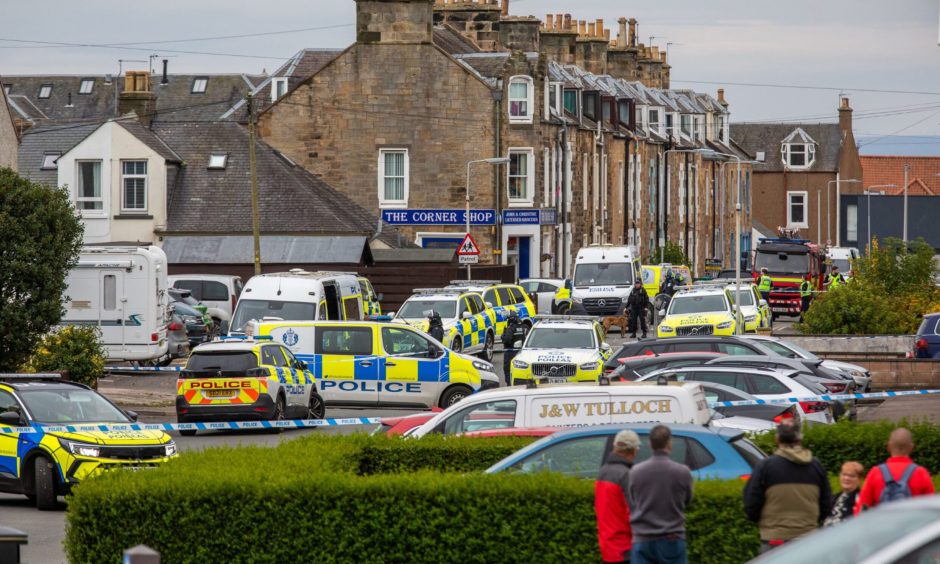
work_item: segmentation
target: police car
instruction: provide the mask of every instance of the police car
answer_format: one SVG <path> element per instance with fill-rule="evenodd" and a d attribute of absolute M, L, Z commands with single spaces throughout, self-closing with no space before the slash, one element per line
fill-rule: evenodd
<path fill-rule="evenodd" d="M 513 360 L 511 371 L 513 384 L 523 384 L 533 380 L 549 383 L 563 383 L 581 381 L 596 381 L 603 372 L 603 364 L 611 353 L 611 346 L 605 342 L 605 331 L 595 318 L 585 316 L 540 316 L 528 335 L 520 351 Z"/>
<path fill-rule="evenodd" d="M 325 403 L 318 393 L 313 373 L 288 348 L 268 337 L 233 336 L 221 338 L 199 346 L 193 351 L 177 382 L 176 412 L 179 423 L 246 420 L 321 419 L 325 417 Z M 179 430 L 182 435 L 194 435 L 196 430 Z"/>
<path fill-rule="evenodd" d="M 161 431 L 44 431 L 42 425 L 130 424 L 136 421 L 136 414 L 122 410 L 92 389 L 82 384 L 61 381 L 59 375 L 5 375 L 0 378 L 0 491 L 27 495 L 42 510 L 56 508 L 57 495 L 66 495 L 76 483 L 106 471 L 124 468 L 133 469 L 161 464 L 177 455 L 177 448 L 170 436 Z M 16 427 L 33 427 L 31 432 L 16 432 Z"/>
<path fill-rule="evenodd" d="M 756 333 L 759 328 L 771 328 L 771 314 L 769 306 L 766 301 L 762 299 L 756 285 L 747 279 L 740 285 L 740 294 L 741 300 L 740 307 L 744 325 L 744 333 Z M 723 287 L 727 289 L 733 304 L 735 296 L 735 281 L 731 279 L 723 279 L 716 281 L 697 282 L 694 287 L 703 287 L 708 286 Z"/>
<path fill-rule="evenodd" d="M 501 333 L 497 332 L 497 312 L 491 307 L 484 303 L 482 296 L 477 292 L 459 288 L 415 289 L 415 294 L 408 298 L 394 315 L 391 322 L 399 324 L 406 324 L 427 333 L 429 324 L 428 313 L 434 310 L 441 318 L 444 330 L 443 345 L 458 353 L 476 354 L 488 362 L 492 361 L 494 344 Z"/>
<path fill-rule="evenodd" d="M 736 323 L 732 305 L 734 300 L 725 286 L 698 286 L 681 288 L 671 299 L 665 317 L 658 327 L 657 333 L 660 338 L 672 337 L 718 335 L 734 335 Z"/>
<path fill-rule="evenodd" d="M 320 322 L 294 321 L 260 322 L 255 334 L 268 337 L 287 348 L 299 359 L 307 363 L 318 382 L 318 387 L 327 406 L 429 408 L 436 406 L 447 407 L 480 390 L 499 386 L 499 381 L 494 368 L 489 362 L 449 350 L 439 342 L 409 325 L 368 321 L 355 322 L 325 321 Z"/>
<path fill-rule="evenodd" d="M 504 330 L 511 311 L 515 311 L 527 330 L 531 327 L 532 319 L 537 313 L 537 307 L 533 302 L 522 286 L 493 280 L 487 281 L 471 281 L 453 280 L 447 288 L 462 288 L 481 293 L 484 302 L 487 306 L 492 308 L 496 316 L 496 336 L 498 341 Z"/>

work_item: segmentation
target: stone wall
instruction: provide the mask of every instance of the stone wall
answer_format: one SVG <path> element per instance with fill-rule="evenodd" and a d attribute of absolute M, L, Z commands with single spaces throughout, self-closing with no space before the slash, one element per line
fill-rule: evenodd
<path fill-rule="evenodd" d="M 940 389 L 940 361 L 909 359 L 874 360 L 844 359 L 845 361 L 864 366 L 872 372 L 872 387 L 876 390 L 934 389 Z"/>
<path fill-rule="evenodd" d="M 4 92 L 0 88 L 0 167 L 7 167 L 11 168 L 15 171 L 17 169 L 18 151 L 18 138 L 7 103 Z"/>

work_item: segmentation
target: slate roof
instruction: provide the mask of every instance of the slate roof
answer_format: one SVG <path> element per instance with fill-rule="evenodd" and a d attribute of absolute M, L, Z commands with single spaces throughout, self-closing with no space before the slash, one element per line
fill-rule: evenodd
<path fill-rule="evenodd" d="M 161 139 L 150 130 L 145 127 L 134 116 L 129 119 L 123 119 L 116 122 L 143 143 L 153 150 L 167 161 L 173 163 L 179 163 L 183 160 Z"/>
<path fill-rule="evenodd" d="M 817 144 L 816 151 L 816 159 L 812 166 L 807 169 L 800 169 L 800 172 L 837 172 L 842 138 L 838 123 L 731 123 L 731 138 L 755 159 L 757 152 L 764 151 L 765 163 L 752 165 L 755 172 L 780 172 L 784 170 L 781 154 L 781 145 L 784 139 L 798 128 L 802 128 Z"/>
<path fill-rule="evenodd" d="M 895 184 L 894 188 L 889 187 L 873 188 L 877 191 L 883 190 L 890 195 L 903 195 L 904 177 L 904 165 L 909 164 L 908 183 L 908 195 L 922 195 L 935 196 L 940 195 L 940 177 L 935 176 L 940 170 L 940 157 L 892 156 L 860 156 L 865 186 Z"/>
<path fill-rule="evenodd" d="M 167 233 L 251 233 L 250 181 L 248 157 L 248 133 L 244 127 L 234 122 L 210 123 L 158 123 L 153 126 L 154 132 L 182 157 L 184 164 L 169 188 Z M 260 139 L 256 143 L 257 174 L 261 211 L 261 229 L 266 234 L 354 234 L 370 235 L 376 230 L 377 218 L 317 177 L 289 161 Z M 208 170 L 209 153 L 224 153 L 228 155 L 225 170 Z"/>
<path fill-rule="evenodd" d="M 44 155 L 48 153 L 65 153 L 98 128 L 101 124 L 92 124 L 66 125 L 41 125 L 32 127 L 23 133 L 18 153 L 18 171 L 20 175 L 28 178 L 33 181 L 56 187 L 58 179 L 57 169 L 42 170 Z"/>
<path fill-rule="evenodd" d="M 293 236 L 277 235 L 262 235 L 260 239 L 261 255 L 263 261 L 268 264 L 358 264 L 363 262 L 363 256 L 370 253 L 365 235 L 320 235 Z M 226 235 L 178 236 L 170 235 L 165 238 L 163 249 L 170 264 L 241 264 L 253 262 L 253 238 L 249 235 Z"/>
<path fill-rule="evenodd" d="M 447 24 L 434 25 L 432 39 L 433 43 L 451 55 L 481 52 L 481 50 L 471 39 L 465 36 Z"/>

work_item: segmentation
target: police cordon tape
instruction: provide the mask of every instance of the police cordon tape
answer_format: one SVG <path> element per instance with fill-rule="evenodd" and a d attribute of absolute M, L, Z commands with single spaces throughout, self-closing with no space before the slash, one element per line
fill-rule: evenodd
<path fill-rule="evenodd" d="M 204 431 L 217 431 L 250 429 L 254 430 L 265 429 L 294 429 L 376 424 L 380 419 L 376 417 L 360 417 L 358 418 L 344 418 L 301 420 L 223 422 L 173 423 L 159 423 L 145 424 L 141 423 L 109 424 L 47 425 L 41 425 L 38 429 L 30 426 L 24 427 L 6 427 L 0 426 L 0 434 L 27 433 L 42 431 L 47 433 L 80 432 L 135 431 L 177 431 L 181 430 Z"/>
<path fill-rule="evenodd" d="M 827 394 L 804 397 L 795 397 L 732 401 L 724 401 L 708 402 L 711 407 L 728 407 L 762 405 L 784 405 L 804 402 L 821 401 L 827 402 L 860 399 L 881 399 L 910 396 L 919 396 L 940 394 L 940 389 L 926 389 L 920 390 L 886 391 L 882 392 L 837 394 Z"/>

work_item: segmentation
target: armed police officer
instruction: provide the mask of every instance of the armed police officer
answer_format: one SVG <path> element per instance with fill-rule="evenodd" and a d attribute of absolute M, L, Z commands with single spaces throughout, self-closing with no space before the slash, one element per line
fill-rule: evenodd
<path fill-rule="evenodd" d="M 641 280 L 637 279 L 627 301 L 627 309 L 630 317 L 629 322 L 631 337 L 636 339 L 638 324 L 642 330 L 642 338 L 646 338 L 648 329 L 647 324 L 646 312 L 650 306 L 650 300 Z"/>
<path fill-rule="evenodd" d="M 444 330 L 441 318 L 437 311 L 432 310 L 428 313 L 429 327 L 427 333 L 430 336 L 443 344 L 444 338 Z"/>
<path fill-rule="evenodd" d="M 510 310 L 508 317 L 506 326 L 501 337 L 504 348 L 504 357 L 503 362 L 504 376 L 507 386 L 512 385 L 511 371 L 512 361 L 518 352 L 526 333 L 526 326 L 521 322 L 517 311 Z"/>

